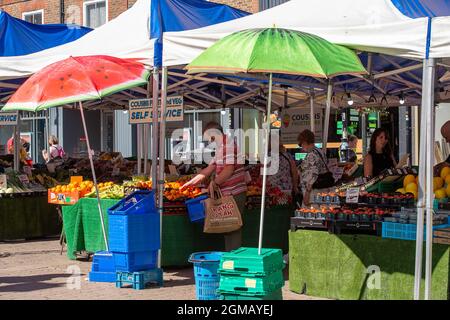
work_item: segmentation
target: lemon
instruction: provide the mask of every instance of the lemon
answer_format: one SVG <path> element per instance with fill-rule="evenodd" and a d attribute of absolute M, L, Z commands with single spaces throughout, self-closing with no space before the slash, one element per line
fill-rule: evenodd
<path fill-rule="evenodd" d="M 442 188 L 437 190 L 436 190 L 434 194 L 435 194 L 435 198 L 438 199 L 442 199 L 447 197 L 446 189 Z"/>
<path fill-rule="evenodd" d="M 445 183 L 448 185 L 450 185 L 450 175 L 447 175 L 445 178 Z"/>
<path fill-rule="evenodd" d="M 446 179 L 447 176 L 450 175 L 450 167 L 444 167 L 441 169 L 440 176 L 442 179 Z"/>
<path fill-rule="evenodd" d="M 444 179 L 443 179 L 440 177 L 434 177 L 433 180 L 433 191 L 435 191 L 442 188 L 444 184 Z"/>
<path fill-rule="evenodd" d="M 403 188 L 399 188 L 401 189 L 397 189 L 396 192 L 404 194 L 406 194 L 406 190 Z"/>
<path fill-rule="evenodd" d="M 412 182 L 410 183 L 405 187 L 405 190 L 408 194 L 408 192 L 412 192 L 413 191 L 417 193 L 418 189 L 418 187 L 416 183 Z"/>
<path fill-rule="evenodd" d="M 403 186 L 405 187 L 410 183 L 416 183 L 416 179 L 415 176 L 410 174 L 411 175 L 407 175 L 404 179 L 403 182 Z"/>

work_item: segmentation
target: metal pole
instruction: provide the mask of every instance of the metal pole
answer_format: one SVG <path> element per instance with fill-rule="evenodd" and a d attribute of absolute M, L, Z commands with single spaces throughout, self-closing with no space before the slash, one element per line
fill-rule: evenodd
<path fill-rule="evenodd" d="M 367 115 L 364 111 L 361 116 L 361 120 L 362 134 L 361 139 L 362 137 L 362 153 L 363 157 L 366 155 L 367 151 Z"/>
<path fill-rule="evenodd" d="M 105 241 L 106 251 L 109 251 L 109 248 L 105 230 L 105 226 L 104 222 L 103 213 L 100 200 L 99 193 L 96 176 L 94 166 L 92 154 L 93 154 L 93 150 L 91 150 L 86 124 L 84 115 L 83 106 L 81 102 L 79 102 L 80 111 L 87 145 L 88 152 L 88 156 L 90 161 L 91 168 L 94 184 L 95 187 L 97 200 L 101 223 L 104 240 Z"/>
<path fill-rule="evenodd" d="M 310 112 L 311 126 L 311 130 L 314 134 L 315 132 L 315 125 L 314 108 L 314 91 L 312 90 L 310 90 Z"/>
<path fill-rule="evenodd" d="M 322 144 L 323 142 L 323 149 L 325 153 L 327 149 L 327 145 L 329 130 L 329 126 L 331 107 L 332 92 L 333 88 L 331 82 L 331 81 L 328 82 L 327 99 L 326 104 L 325 119 Z"/>
<path fill-rule="evenodd" d="M 153 79 L 152 102 L 152 160 L 152 173 L 151 171 L 153 191 L 155 191 L 155 196 L 157 193 L 157 176 L 158 146 L 158 126 L 159 92 L 159 71 L 157 67 L 154 67 L 153 72 Z"/>
<path fill-rule="evenodd" d="M 414 300 L 420 300 L 420 291 L 422 275 L 423 238 L 424 222 L 424 217 L 426 177 L 426 141 L 427 137 L 426 120 L 427 97 L 425 92 L 428 92 L 429 82 L 426 78 L 427 74 L 427 65 L 425 61 L 423 69 L 423 88 L 421 110 L 421 115 L 420 122 L 421 120 L 420 139 L 420 146 L 419 153 L 420 151 L 419 172 L 419 189 L 417 207 L 417 220 L 416 243 L 415 271 L 414 294 Z"/>
<path fill-rule="evenodd" d="M 140 175 L 142 171 L 142 126 L 141 124 L 137 124 L 136 131 L 137 129 L 137 174 Z"/>
<path fill-rule="evenodd" d="M 259 237 L 258 254 L 261 255 L 262 244 L 263 238 L 264 214 L 265 208 L 266 188 L 267 180 L 267 172 L 268 152 L 270 133 L 270 129 L 271 121 L 270 117 L 271 113 L 272 95 L 272 90 L 273 76 L 270 72 L 269 81 L 269 90 L 267 104 L 266 123 L 265 134 L 265 138 L 263 170 L 262 198 L 261 209 L 260 228 L 259 233 Z"/>
<path fill-rule="evenodd" d="M 163 199 L 165 179 L 165 169 L 165 147 L 166 125 L 166 115 L 167 93 L 167 67 L 163 67 L 162 72 L 162 77 L 161 100 L 161 115 L 160 130 L 159 153 L 159 190 L 159 202 L 160 224 L 160 241 L 162 244 L 162 230 L 163 208 Z M 158 267 L 161 268 L 161 249 L 158 256 Z"/>
<path fill-rule="evenodd" d="M 425 300 L 431 300 L 432 282 L 432 257 L 433 235 L 433 200 L 434 196 L 433 187 L 433 176 L 434 154 L 434 112 L 435 104 L 434 106 L 435 82 L 435 70 L 436 64 L 435 59 L 431 58 L 426 61 L 427 68 L 426 71 L 425 81 L 428 81 L 427 90 L 425 93 L 427 118 L 426 122 L 427 134 L 427 162 L 426 160 L 427 168 L 426 177 L 427 181 L 426 190 L 426 206 L 427 210 L 426 221 L 426 251 L 425 274 Z"/>
<path fill-rule="evenodd" d="M 19 171 L 20 167 L 20 146 L 21 142 L 20 133 L 20 125 L 21 119 L 20 112 L 19 110 L 17 119 L 17 124 L 14 128 L 14 136 L 13 141 L 14 145 L 14 171 Z"/>

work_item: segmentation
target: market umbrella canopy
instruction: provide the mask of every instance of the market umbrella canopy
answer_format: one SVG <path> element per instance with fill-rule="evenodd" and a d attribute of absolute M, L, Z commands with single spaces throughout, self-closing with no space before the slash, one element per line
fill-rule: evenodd
<path fill-rule="evenodd" d="M 38 111 L 71 103 L 100 99 L 105 96 L 130 88 L 146 84 L 150 73 L 142 64 L 133 60 L 98 55 L 94 56 L 73 57 L 51 64 L 35 74 L 25 81 L 10 99 L 2 110 L 6 111 L 11 110 Z"/>
<path fill-rule="evenodd" d="M 146 84 L 150 74 L 143 64 L 130 60 L 98 55 L 99 56 L 89 56 L 73 57 L 51 64 L 27 79 L 10 99 L 2 111 L 22 110 L 27 111 L 38 111 L 71 103 L 78 102 L 88 150 L 88 154 L 97 197 L 99 213 L 102 226 L 102 231 L 107 251 L 109 250 L 99 193 L 93 160 L 93 153 L 90 145 L 82 103 L 84 101 L 100 99 L 105 96 L 127 89 Z"/>
<path fill-rule="evenodd" d="M 187 66 L 188 73 L 208 72 L 213 73 L 277 73 L 310 76 L 321 78 L 329 78 L 344 74 L 351 74 L 358 75 L 367 73 L 355 52 L 345 47 L 333 44 L 315 35 L 292 30 L 276 28 L 267 28 L 265 29 L 253 29 L 236 32 L 220 40 L 202 53 Z"/>

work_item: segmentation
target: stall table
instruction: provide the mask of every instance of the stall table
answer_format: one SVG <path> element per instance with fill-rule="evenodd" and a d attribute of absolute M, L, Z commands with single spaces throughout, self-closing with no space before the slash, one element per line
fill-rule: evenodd
<path fill-rule="evenodd" d="M 309 295 L 332 299 L 365 300 L 413 300 L 415 261 L 415 241 L 388 239 L 367 235 L 336 235 L 321 231 L 299 230 L 295 232 L 289 232 L 289 280 L 290 290 L 297 293 L 304 293 Z M 449 300 L 449 267 L 450 261 L 449 246 L 433 244 L 432 300 Z M 380 270 L 380 288 L 376 287 L 376 278 L 369 275 L 370 270 Z M 424 280 L 422 286 L 424 289 Z"/>
<path fill-rule="evenodd" d="M 0 241 L 11 240 L 39 238 L 59 235 L 61 231 L 61 223 L 55 206 L 47 204 L 47 194 L 44 195 L 16 196 L 11 198 L 3 197 L 0 200 Z"/>
<path fill-rule="evenodd" d="M 208 251 L 224 251 L 224 237 L 220 234 L 203 234 L 203 224 L 191 223 L 187 214 L 163 214 L 162 255 L 161 262 L 162 266 L 184 266 L 189 265 L 188 258 L 193 252 Z M 67 254 L 70 259 L 76 259 L 76 252 L 82 251 L 93 252 L 105 250 L 97 204 L 97 200 L 90 198 L 82 198 L 74 206 L 64 206 L 62 210 L 67 243 Z M 265 247 L 281 248 L 286 252 L 288 247 L 288 239 L 287 234 L 290 224 L 290 218 L 293 214 L 293 208 L 280 206 L 266 210 L 264 243 Z M 244 246 L 258 247 L 259 209 L 245 211 L 242 216 L 244 224 L 242 238 Z M 108 231 L 108 220 L 107 209 L 119 201 L 103 199 L 101 203 L 105 218 L 105 226 Z"/>

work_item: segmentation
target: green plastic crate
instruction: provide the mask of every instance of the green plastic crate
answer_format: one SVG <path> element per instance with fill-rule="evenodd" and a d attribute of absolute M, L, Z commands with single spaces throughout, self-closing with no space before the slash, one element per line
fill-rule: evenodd
<path fill-rule="evenodd" d="M 228 293 L 232 294 L 247 293 L 251 294 L 264 296 L 270 293 L 283 287 L 284 285 L 284 280 L 283 273 L 281 270 L 270 274 L 264 277 L 257 277 L 226 275 L 221 275 L 220 278 L 219 291 Z"/>
<path fill-rule="evenodd" d="M 259 295 L 239 294 L 232 294 L 225 292 L 221 292 L 221 300 L 273 300 L 283 300 L 282 290 L 278 289 L 268 294 L 263 296 Z"/>
<path fill-rule="evenodd" d="M 284 263 L 281 249 L 261 249 L 261 255 L 258 255 L 258 248 L 249 248 L 243 247 L 222 255 L 220 263 L 219 274 L 224 275 L 255 276 L 260 276 L 262 277 L 284 269 Z"/>

